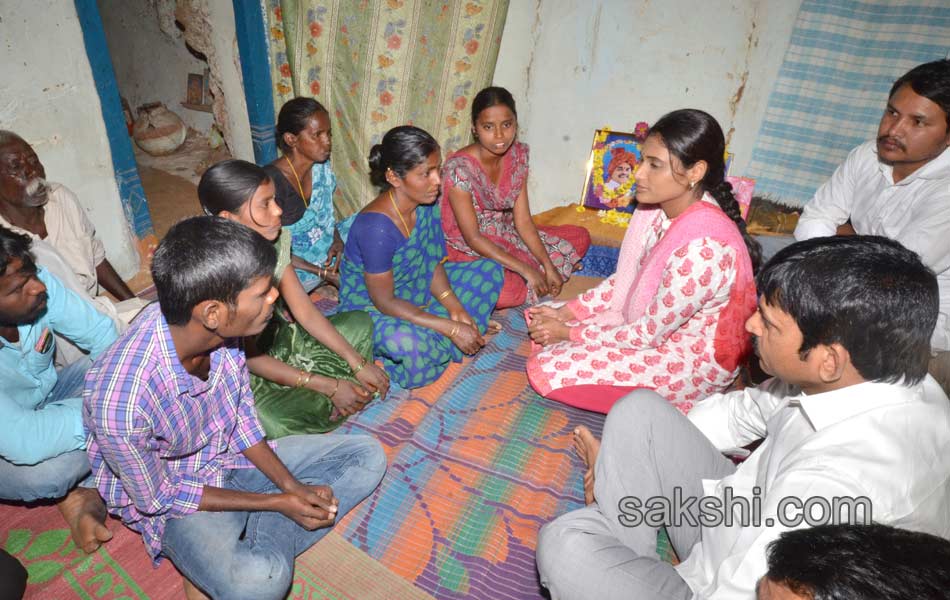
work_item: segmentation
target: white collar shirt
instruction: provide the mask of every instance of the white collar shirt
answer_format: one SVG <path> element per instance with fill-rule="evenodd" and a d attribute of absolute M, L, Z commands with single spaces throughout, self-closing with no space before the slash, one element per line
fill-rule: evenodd
<path fill-rule="evenodd" d="M 899 182 L 893 183 L 893 168 L 878 161 L 875 141 L 869 141 L 855 148 L 805 207 L 794 233 L 796 240 L 835 235 L 837 226 L 850 220 L 857 234 L 884 236 L 897 241 L 920 255 L 923 262 L 937 274 L 940 296 L 940 312 L 931 343 L 935 351 L 950 351 L 950 148 Z"/>
<path fill-rule="evenodd" d="M 50 182 L 48 200 L 44 207 L 44 221 L 47 231 L 47 237 L 42 239 L 56 250 L 70 268 L 89 296 L 96 297 L 99 293 L 96 268 L 106 258 L 104 245 L 96 234 L 95 228 L 73 192 L 61 184 Z M 13 226 L 0 216 L 0 224 L 20 233 L 28 235 L 35 240 L 41 239 L 35 233 Z"/>
<path fill-rule="evenodd" d="M 794 520 L 802 515 L 800 508 L 808 499 L 868 498 L 872 521 L 950 538 L 950 402 L 931 376 L 914 386 L 869 382 L 830 392 L 808 396 L 774 378 L 759 387 L 710 397 L 696 405 L 687 417 L 721 450 L 740 447 L 764 437 L 763 443 L 730 476 L 718 481 L 703 480 L 704 495 L 723 498 L 728 487 L 735 497 L 754 498 L 754 488 L 760 488 L 761 522 L 747 526 L 737 524 L 733 526 L 703 527 L 701 539 L 677 569 L 697 598 L 720 600 L 747 600 L 755 596 L 756 581 L 767 571 L 766 547 L 784 531 L 810 526 L 806 523 L 779 523 L 779 507 L 783 498 L 793 498 L 796 504 L 785 507 L 784 516 Z M 832 517 L 816 506 L 811 517 Z M 860 522 L 869 515 L 859 509 L 855 519 Z"/>

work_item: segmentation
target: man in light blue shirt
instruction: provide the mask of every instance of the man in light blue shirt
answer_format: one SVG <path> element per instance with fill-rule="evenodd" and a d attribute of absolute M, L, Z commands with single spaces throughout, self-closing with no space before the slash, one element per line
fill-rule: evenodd
<path fill-rule="evenodd" d="M 77 486 L 90 472 L 81 415 L 83 377 L 93 358 L 108 348 L 118 335 L 112 320 L 95 310 L 91 304 L 64 286 L 44 269 L 38 269 L 30 250 L 31 241 L 28 237 L 0 227 L 0 392 L 0 498 L 27 502 L 42 499 L 54 499 L 71 529 L 77 546 L 90 553 L 112 536 L 104 525 L 105 507 L 94 488 Z M 61 335 L 90 354 L 57 372 L 53 363 L 56 346 L 54 334 Z"/>

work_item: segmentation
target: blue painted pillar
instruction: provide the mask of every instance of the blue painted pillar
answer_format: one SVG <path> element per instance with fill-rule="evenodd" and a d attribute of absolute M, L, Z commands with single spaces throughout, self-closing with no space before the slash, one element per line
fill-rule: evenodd
<path fill-rule="evenodd" d="M 246 101 L 256 162 L 261 165 L 269 163 L 277 158 L 277 149 L 275 139 L 275 113 L 273 99 L 273 90 L 268 59 L 268 41 L 262 2 L 258 0 L 233 0 L 237 40 L 239 49 Z"/>
<path fill-rule="evenodd" d="M 112 157 L 113 167 L 125 215 L 137 237 L 141 239 L 154 232 L 144 192 L 139 176 L 132 146 L 123 114 L 118 87 L 101 20 L 95 0 L 74 0 L 83 35 L 85 47 L 100 100 L 102 116 L 105 124 Z"/>

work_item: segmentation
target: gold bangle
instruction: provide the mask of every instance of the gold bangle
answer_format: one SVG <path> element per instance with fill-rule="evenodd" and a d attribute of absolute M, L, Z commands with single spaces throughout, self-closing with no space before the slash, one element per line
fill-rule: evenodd
<path fill-rule="evenodd" d="M 305 387 L 309 383 L 312 378 L 312 373 L 301 370 L 298 376 L 294 387 L 298 388 Z"/>
<path fill-rule="evenodd" d="M 352 374 L 355 376 L 358 372 L 364 368 L 367 363 L 367 359 L 364 357 L 361 362 L 356 368 L 352 369 Z"/>
<path fill-rule="evenodd" d="M 441 301 L 450 295 L 454 293 L 453 292 L 451 288 L 449 288 L 437 296 L 437 300 Z"/>
<path fill-rule="evenodd" d="M 453 329 L 448 336 L 450 339 L 455 337 L 458 333 L 460 329 L 460 324 L 456 322 L 454 327 Z"/>
<path fill-rule="evenodd" d="M 340 385 L 340 379 L 336 379 L 335 382 L 336 382 L 335 386 L 333 390 L 328 396 L 329 399 L 332 399 L 334 397 L 338 390 Z"/>

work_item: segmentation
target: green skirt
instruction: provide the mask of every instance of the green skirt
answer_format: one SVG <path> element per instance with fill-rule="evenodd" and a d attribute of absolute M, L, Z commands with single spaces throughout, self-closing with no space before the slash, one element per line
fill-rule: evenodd
<path fill-rule="evenodd" d="M 307 389 L 280 385 L 251 374 L 251 385 L 259 418 L 269 439 L 274 439 L 290 435 L 320 433 L 331 431 L 343 423 L 345 416 L 332 421 L 330 416 L 334 406 L 326 395 Z M 287 322 L 276 310 L 272 321 L 259 337 L 257 343 L 259 350 L 293 367 L 318 375 L 356 382 L 350 367 L 344 359 L 315 339 L 300 324 Z M 373 321 L 367 313 L 360 311 L 349 311 L 330 316 L 329 320 L 341 335 L 368 361 L 372 361 L 373 335 Z"/>

